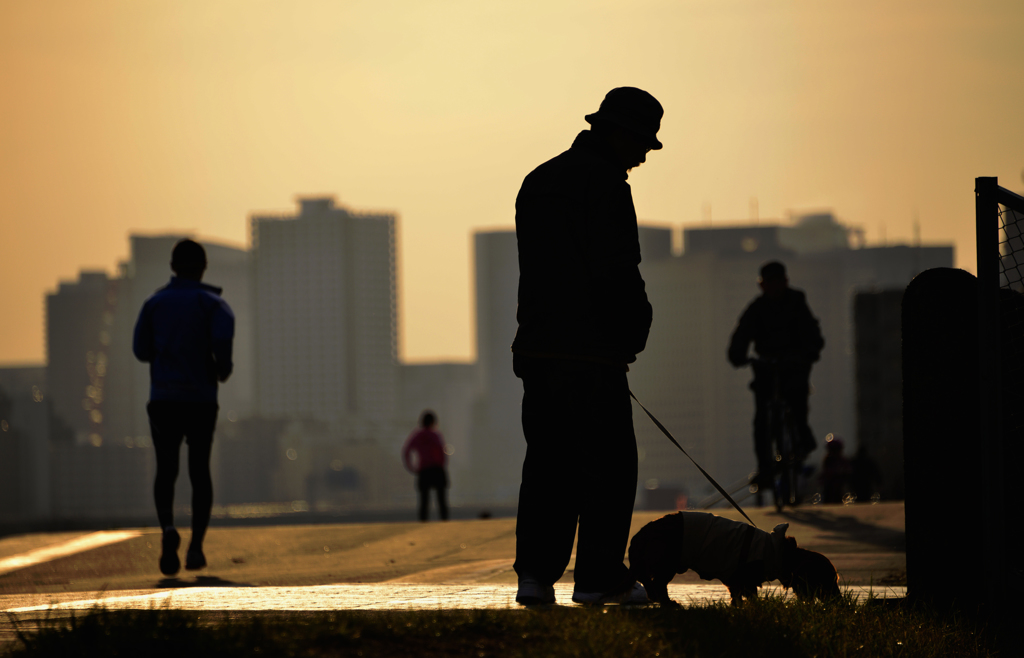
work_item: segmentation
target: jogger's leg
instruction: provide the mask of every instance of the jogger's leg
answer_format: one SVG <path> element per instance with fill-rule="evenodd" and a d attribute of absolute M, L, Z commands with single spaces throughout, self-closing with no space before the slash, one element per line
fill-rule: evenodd
<path fill-rule="evenodd" d="M 191 546 L 201 547 L 211 517 L 213 496 L 212 476 L 210 470 L 210 458 L 212 447 L 212 442 L 201 443 L 194 441 L 190 442 L 188 459 L 190 480 L 192 487 L 192 531 Z"/>
<path fill-rule="evenodd" d="M 149 415 L 151 432 L 156 458 L 156 476 L 153 490 L 158 519 L 162 530 L 174 526 L 173 511 L 174 488 L 179 469 L 180 448 L 184 433 L 174 409 L 168 403 L 156 401 L 148 403 L 147 410 Z"/>
<path fill-rule="evenodd" d="M 217 415 L 217 403 L 195 403 L 190 406 L 188 416 L 189 424 L 187 430 L 188 456 L 189 475 L 192 487 L 192 535 L 189 548 L 201 549 L 212 511 L 213 493 L 212 476 L 210 470 L 210 462 L 213 438 Z"/>
<path fill-rule="evenodd" d="M 167 576 L 174 576 L 180 568 L 180 560 L 177 554 L 180 543 L 180 536 L 174 528 L 173 511 L 174 485 L 178 474 L 180 447 L 184 434 L 180 421 L 181 417 L 174 403 L 162 401 L 153 401 L 147 405 L 153 442 L 155 450 L 157 471 L 154 486 L 154 496 L 158 518 L 162 531 L 159 567 L 162 573 Z"/>

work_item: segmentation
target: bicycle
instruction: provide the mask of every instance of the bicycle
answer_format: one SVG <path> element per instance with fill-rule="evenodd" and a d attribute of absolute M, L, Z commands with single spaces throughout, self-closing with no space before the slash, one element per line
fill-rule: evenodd
<path fill-rule="evenodd" d="M 784 506 L 796 507 L 800 502 L 799 479 L 802 466 L 802 461 L 796 449 L 798 434 L 787 402 L 782 393 L 781 360 L 774 358 L 752 358 L 749 363 L 757 368 L 759 374 L 770 373 L 772 395 L 765 408 L 769 440 L 769 446 L 773 449 L 776 466 L 772 474 L 773 494 L 774 502 L 777 512 L 781 512 Z M 763 481 L 765 474 L 759 474 Z M 760 490 L 758 496 L 760 501 Z"/>

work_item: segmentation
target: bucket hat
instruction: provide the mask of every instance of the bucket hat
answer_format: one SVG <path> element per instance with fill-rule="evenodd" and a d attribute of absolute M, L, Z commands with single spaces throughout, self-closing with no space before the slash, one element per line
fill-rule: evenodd
<path fill-rule="evenodd" d="M 656 134 L 660 128 L 660 122 L 664 112 L 660 103 L 648 92 L 632 87 L 619 87 L 608 92 L 601 103 L 597 112 L 585 116 L 585 120 L 592 125 L 600 123 L 614 124 L 635 134 L 642 142 L 654 150 L 662 149 L 662 143 L 657 139 Z"/>

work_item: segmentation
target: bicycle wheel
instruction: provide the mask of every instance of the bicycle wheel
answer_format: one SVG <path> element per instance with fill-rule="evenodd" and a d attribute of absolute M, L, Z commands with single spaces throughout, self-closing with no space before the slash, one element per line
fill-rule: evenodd
<path fill-rule="evenodd" d="M 787 453 L 785 435 L 784 410 L 780 403 L 774 403 L 769 407 L 768 422 L 769 434 L 775 461 L 772 477 L 774 504 L 777 512 L 781 512 L 783 507 L 786 503 L 788 496 L 786 489 L 787 478 L 785 474 Z"/>
<path fill-rule="evenodd" d="M 799 475 L 800 465 L 796 453 L 796 435 L 788 417 L 783 425 L 781 449 L 780 480 L 783 503 L 792 507 L 797 506 L 800 500 L 799 487 Z"/>

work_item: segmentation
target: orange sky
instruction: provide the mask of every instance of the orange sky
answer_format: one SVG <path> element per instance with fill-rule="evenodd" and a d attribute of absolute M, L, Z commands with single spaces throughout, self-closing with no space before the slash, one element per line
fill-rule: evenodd
<path fill-rule="evenodd" d="M 627 2 L 328 1 L 188 0 L 164 2 L 54 0 L 0 3 L 0 364 L 44 360 L 44 294 L 85 267 L 112 270 L 127 254 L 129 232 L 193 231 L 202 237 L 246 245 L 251 211 L 293 211 L 295 195 L 329 193 L 356 210 L 390 210 L 399 213 L 401 356 L 412 361 L 473 358 L 471 230 L 513 225 L 513 200 L 525 173 L 567 147 L 609 87 L 637 85 L 659 97 L 666 109 L 660 138 L 666 146 L 630 175 L 640 219 L 675 226 L 701 222 L 707 204 L 715 221 L 748 219 L 752 196 L 766 219 L 805 209 L 832 208 L 843 221 L 866 228 L 869 243 L 909 241 L 916 216 L 924 243 L 955 242 L 958 265 L 973 270 L 973 178 L 987 174 L 1019 192 L 1024 168 L 1024 4 L 1018 0 L 928 1 L 635 0 Z"/>

